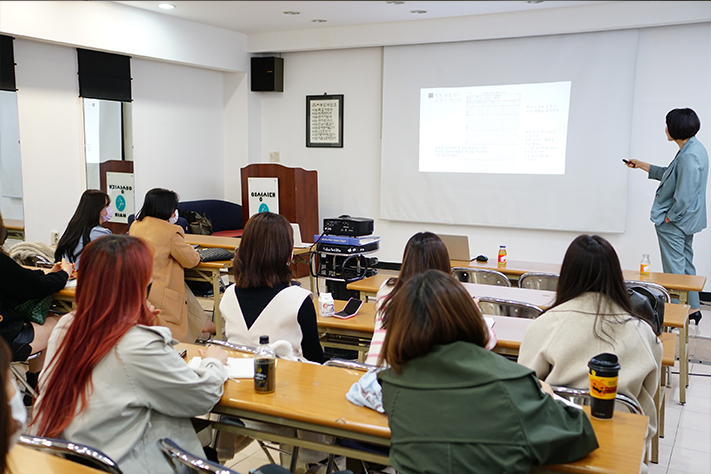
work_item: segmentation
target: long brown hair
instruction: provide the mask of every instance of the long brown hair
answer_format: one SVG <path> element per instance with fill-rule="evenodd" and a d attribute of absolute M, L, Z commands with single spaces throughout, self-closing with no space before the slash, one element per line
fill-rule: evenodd
<path fill-rule="evenodd" d="M 44 396 L 40 398 L 33 424 L 38 423 L 37 431 L 40 436 L 59 437 L 77 412 L 81 412 L 86 406 L 92 385 L 92 374 L 95 367 L 118 343 L 129 330 L 137 324 L 152 325 L 155 318 L 146 304 L 147 288 L 152 276 L 153 256 L 148 244 L 140 239 L 124 235 L 111 235 L 90 242 L 84 250 L 81 261 L 82 269 L 77 281 L 76 296 L 77 306 L 73 320 L 49 364 L 46 384 L 43 388 Z"/>
<path fill-rule="evenodd" d="M 4 436 L 0 444 L 0 473 L 5 473 L 7 466 L 7 457 L 10 438 L 14 432 L 15 428 L 9 403 L 6 387 L 8 383 L 8 378 L 11 377 L 10 364 L 12 359 L 10 349 L 4 339 L 0 338 L 0 427 L 4 427 Z M 3 222 L 0 216 L 0 225 Z"/>
<path fill-rule="evenodd" d="M 55 261 L 58 262 L 65 258 L 70 262 L 75 262 L 78 256 L 73 253 L 79 242 L 88 243 L 90 240 L 90 234 L 92 229 L 100 224 L 100 212 L 112 202 L 108 194 L 102 191 L 93 189 L 88 189 L 82 195 L 76 210 L 59 241 L 55 253 Z"/>
<path fill-rule="evenodd" d="M 567 250 L 562 263 L 560 277 L 558 281 L 555 301 L 548 311 L 585 293 L 592 292 L 599 294 L 594 331 L 596 337 L 605 340 L 604 336 L 611 339 L 610 335 L 606 332 L 603 324 L 604 320 L 612 321 L 618 319 L 614 315 L 605 313 L 605 302 L 612 302 L 618 306 L 626 313 L 641 320 L 646 321 L 635 313 L 626 287 L 623 280 L 622 271 L 618 257 L 613 247 L 607 240 L 600 236 L 583 234 L 574 239 Z"/>
<path fill-rule="evenodd" d="M 436 270 L 429 270 L 424 273 L 411 277 L 402 287 L 385 310 L 390 322 L 377 365 L 383 365 L 385 360 L 396 372 L 400 372 L 408 361 L 428 353 L 437 345 L 444 345 L 463 340 L 485 348 L 488 338 L 488 330 L 485 322 L 472 297 L 456 279 L 449 274 Z"/>
<path fill-rule="evenodd" d="M 414 276 L 429 270 L 437 270 L 447 273 L 451 273 L 451 264 L 447 248 L 443 241 L 435 234 L 430 232 L 418 232 L 409 239 L 404 250 L 403 261 L 400 272 L 398 277 L 389 279 L 387 283 L 388 286 L 394 286 L 393 290 L 389 293 L 383 302 L 380 308 L 385 308 L 400 290 L 404 283 Z M 387 327 L 387 313 L 383 319 L 383 327 Z"/>
<path fill-rule="evenodd" d="M 293 231 L 291 225 L 283 216 L 269 212 L 257 213 L 250 218 L 244 228 L 242 239 L 234 257 L 234 267 L 235 285 L 239 288 L 272 287 L 279 283 L 289 284 L 293 277 L 293 272 L 289 264 L 292 258 L 293 244 Z"/>

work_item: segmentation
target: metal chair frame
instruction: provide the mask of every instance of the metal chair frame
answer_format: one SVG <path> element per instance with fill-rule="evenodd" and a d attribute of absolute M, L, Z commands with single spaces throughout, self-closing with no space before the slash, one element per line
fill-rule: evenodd
<path fill-rule="evenodd" d="M 484 314 L 505 316 L 529 319 L 536 319 L 543 311 L 543 309 L 535 305 L 528 303 L 510 300 L 486 297 L 481 297 L 479 300 L 479 306 Z M 487 304 L 499 306 L 499 311 L 491 312 L 484 309 Z M 524 313 L 534 312 L 535 316 L 532 317 L 514 314 L 510 314 L 517 311 Z M 502 306 L 508 310 L 503 315 L 500 310 Z"/>
<path fill-rule="evenodd" d="M 556 291 L 557 287 L 557 282 L 560 275 L 552 273 L 533 272 L 529 272 L 525 273 L 519 278 L 518 283 L 519 288 L 526 288 L 524 285 L 527 279 L 537 278 L 541 281 L 545 281 L 549 283 L 543 288 L 539 287 L 542 285 L 537 285 L 537 287 L 531 287 L 529 288 L 541 290 Z M 553 280 L 555 281 L 555 285 L 549 285 Z"/>
<path fill-rule="evenodd" d="M 346 359 L 333 358 L 323 363 L 324 366 L 329 366 L 350 369 L 362 372 L 367 372 L 368 370 L 378 368 L 376 366 L 355 361 Z"/>
<path fill-rule="evenodd" d="M 554 393 L 574 403 L 581 405 L 589 406 L 591 402 L 591 396 L 588 389 L 580 389 L 562 386 L 551 386 Z M 617 392 L 615 402 L 615 411 L 622 411 L 617 408 L 619 407 L 623 407 L 631 413 L 642 415 L 644 414 L 641 407 L 638 402 L 626 395 Z"/>
<path fill-rule="evenodd" d="M 630 280 L 625 280 L 624 282 L 627 287 L 634 286 L 639 286 L 653 290 L 662 293 L 665 297 L 667 303 L 671 303 L 671 297 L 667 289 L 661 285 L 656 283 L 650 282 Z"/>
<path fill-rule="evenodd" d="M 168 438 L 164 438 L 157 441 L 158 446 L 173 467 L 176 473 L 181 472 L 179 468 L 181 465 L 187 467 L 191 472 L 196 473 L 225 474 L 238 474 L 238 473 L 221 465 L 194 455 L 186 451 L 180 447 Z"/>
<path fill-rule="evenodd" d="M 31 448 L 81 464 L 86 465 L 100 471 L 112 474 L 122 474 L 118 464 L 102 452 L 92 447 L 63 440 L 43 437 L 24 435 L 19 436 L 18 443 L 27 447 Z"/>
<path fill-rule="evenodd" d="M 202 342 L 206 344 L 210 344 L 220 346 L 232 350 L 249 353 L 254 353 L 257 349 L 254 347 L 238 344 L 231 343 L 226 341 L 224 341 L 217 339 L 211 339 Z"/>
<path fill-rule="evenodd" d="M 503 286 L 512 287 L 511 283 L 507 276 L 500 272 L 495 270 L 463 267 L 457 267 L 452 269 L 452 275 L 460 281 L 465 282 L 498 286 Z M 495 283 L 493 283 L 486 281 L 481 281 L 476 277 L 472 278 L 473 275 L 481 276 L 482 279 L 493 278 Z"/>

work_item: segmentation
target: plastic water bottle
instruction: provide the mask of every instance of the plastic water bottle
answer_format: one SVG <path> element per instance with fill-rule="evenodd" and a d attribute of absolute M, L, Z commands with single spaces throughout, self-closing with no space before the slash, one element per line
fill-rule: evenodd
<path fill-rule="evenodd" d="M 505 266 L 507 261 L 507 255 L 506 246 L 500 246 L 498 253 L 498 265 L 501 266 Z"/>
<path fill-rule="evenodd" d="M 333 298 L 331 293 L 321 293 L 319 296 L 319 312 L 322 317 L 329 317 L 334 316 L 335 311 L 334 302 Z"/>
<path fill-rule="evenodd" d="M 640 274 L 642 275 L 646 275 L 646 276 L 650 275 L 650 261 L 649 254 L 643 254 L 640 266 Z"/>
<path fill-rule="evenodd" d="M 254 354 L 254 383 L 255 391 L 261 393 L 270 393 L 275 391 L 276 366 L 276 359 L 274 351 L 269 344 L 269 335 L 262 335 L 260 338 L 260 344 Z"/>

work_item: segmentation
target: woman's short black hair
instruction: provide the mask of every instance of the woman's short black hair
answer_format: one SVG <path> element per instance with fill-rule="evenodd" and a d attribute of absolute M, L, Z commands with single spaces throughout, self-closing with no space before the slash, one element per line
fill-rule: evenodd
<path fill-rule="evenodd" d="M 696 135 L 700 129 L 700 120 L 695 111 L 689 108 L 684 108 L 680 109 L 672 109 L 666 116 L 666 123 L 668 132 L 671 138 L 678 140 L 684 140 L 692 137 Z"/>
<path fill-rule="evenodd" d="M 177 208 L 179 197 L 174 191 L 161 188 L 153 188 L 146 194 L 143 206 L 140 211 L 137 217 L 139 221 L 146 217 L 151 217 L 163 220 L 168 220 L 173 214 Z"/>

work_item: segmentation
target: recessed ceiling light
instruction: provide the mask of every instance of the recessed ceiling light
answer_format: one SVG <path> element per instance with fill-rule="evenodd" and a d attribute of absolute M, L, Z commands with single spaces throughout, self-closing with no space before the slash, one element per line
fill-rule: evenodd
<path fill-rule="evenodd" d="M 290 15 L 298 15 L 301 13 L 297 11 L 284 11 L 283 14 Z"/>
<path fill-rule="evenodd" d="M 395 5 L 401 5 L 405 3 L 404 1 L 386 1 L 386 4 Z"/>
<path fill-rule="evenodd" d="M 311 22 L 318 23 L 323 23 L 327 22 L 327 20 L 323 19 L 312 19 Z"/>
<path fill-rule="evenodd" d="M 428 12 L 425 10 L 411 10 L 410 13 L 417 14 L 425 14 Z"/>
<path fill-rule="evenodd" d="M 158 7 L 165 10 L 171 10 L 175 8 L 175 6 L 174 4 L 166 3 L 161 3 L 157 5 L 159 6 Z"/>

